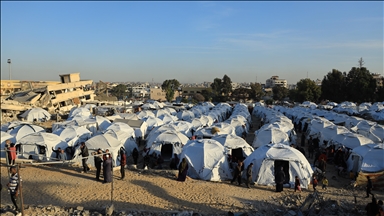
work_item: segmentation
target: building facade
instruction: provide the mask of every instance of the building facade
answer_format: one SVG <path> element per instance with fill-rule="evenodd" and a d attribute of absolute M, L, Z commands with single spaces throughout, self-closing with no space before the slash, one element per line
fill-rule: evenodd
<path fill-rule="evenodd" d="M 288 88 L 288 85 L 287 80 L 283 79 L 279 79 L 279 76 L 272 76 L 271 78 L 266 80 L 266 83 L 265 88 L 272 88 L 276 86 L 280 86 L 286 88 Z"/>

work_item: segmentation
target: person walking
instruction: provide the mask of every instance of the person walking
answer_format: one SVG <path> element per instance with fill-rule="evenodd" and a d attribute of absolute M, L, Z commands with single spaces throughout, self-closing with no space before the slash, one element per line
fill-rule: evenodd
<path fill-rule="evenodd" d="M 103 160 L 102 157 L 103 153 L 101 149 L 99 148 L 96 153 L 95 155 L 94 153 L 94 161 L 96 169 L 96 180 L 99 181 L 100 181 L 100 177 L 102 164 Z"/>
<path fill-rule="evenodd" d="M 276 188 L 276 192 L 280 192 L 283 191 L 283 184 L 285 180 L 285 174 L 282 166 L 278 172 L 276 172 L 275 177 Z"/>
<path fill-rule="evenodd" d="M 312 182 L 313 188 L 315 192 L 316 190 L 316 188 L 318 184 L 318 180 L 317 180 L 316 176 L 314 176 Z"/>
<path fill-rule="evenodd" d="M 134 148 L 133 153 L 132 151 L 132 155 L 134 163 L 134 168 L 136 169 L 137 168 L 137 164 L 139 155 L 139 153 L 137 149 L 138 148 Z"/>
<path fill-rule="evenodd" d="M 105 158 L 103 162 L 103 171 L 104 183 L 108 183 L 112 182 L 112 170 L 113 166 L 111 154 L 109 153 L 104 154 Z"/>
<path fill-rule="evenodd" d="M 298 191 L 301 192 L 301 187 L 300 180 L 298 176 L 295 176 L 295 185 L 294 192 Z"/>
<path fill-rule="evenodd" d="M 89 154 L 88 149 L 83 141 L 82 143 L 81 141 L 80 151 L 82 152 L 78 155 L 80 156 L 80 154 L 83 158 L 82 159 L 83 173 L 86 173 L 91 170 L 90 169 L 87 164 L 87 162 Z"/>
<path fill-rule="evenodd" d="M 15 165 L 16 155 L 16 148 L 14 143 L 10 143 L 10 147 L 8 148 L 9 152 L 9 158 L 10 164 L 8 165 Z"/>
<path fill-rule="evenodd" d="M 16 214 L 19 214 L 20 212 L 20 206 L 21 208 L 19 196 L 20 186 L 21 177 L 18 176 L 17 172 L 17 168 L 14 166 L 10 168 L 10 177 L 9 182 L 7 185 L 10 192 L 11 198 L 16 210 Z"/>
<path fill-rule="evenodd" d="M 126 158 L 126 154 L 124 149 L 121 149 L 120 152 L 120 167 L 121 179 L 119 180 L 123 180 L 125 177 L 125 172 Z"/>
<path fill-rule="evenodd" d="M 246 186 L 249 188 L 251 188 L 250 185 L 252 181 L 252 173 L 253 163 L 250 163 L 247 168 L 247 173 L 246 178 L 247 176 Z"/>
<path fill-rule="evenodd" d="M 241 184 L 241 177 L 242 167 L 242 163 L 239 159 L 237 166 L 235 168 L 233 178 L 231 181 L 231 184 L 237 180 L 239 187 Z"/>
<path fill-rule="evenodd" d="M 182 181 L 183 183 L 186 179 L 187 174 L 189 166 L 188 167 L 188 163 L 186 159 L 187 158 L 183 158 L 181 163 L 180 164 L 178 168 L 179 170 L 177 181 Z"/>
<path fill-rule="evenodd" d="M 328 184 L 328 180 L 325 175 L 322 180 L 322 189 L 327 190 Z"/>
<path fill-rule="evenodd" d="M 366 194 L 366 198 L 369 198 L 369 194 L 372 194 L 370 195 L 374 196 L 371 191 L 373 187 L 372 182 L 369 175 L 368 177 L 367 175 L 367 179 Z"/>

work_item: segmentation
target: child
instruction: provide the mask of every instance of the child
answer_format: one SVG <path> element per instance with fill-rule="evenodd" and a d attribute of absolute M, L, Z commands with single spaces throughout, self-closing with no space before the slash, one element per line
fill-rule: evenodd
<path fill-rule="evenodd" d="M 295 176 L 295 187 L 294 191 L 295 193 L 297 189 L 300 193 L 301 191 L 300 181 L 298 177 L 299 176 Z"/>
<path fill-rule="evenodd" d="M 315 175 L 313 178 L 313 181 L 312 182 L 314 191 L 316 191 L 316 188 L 318 184 L 318 181 Z"/>
<path fill-rule="evenodd" d="M 327 190 L 328 182 L 327 178 L 324 176 L 322 182 L 322 189 L 323 189 Z"/>

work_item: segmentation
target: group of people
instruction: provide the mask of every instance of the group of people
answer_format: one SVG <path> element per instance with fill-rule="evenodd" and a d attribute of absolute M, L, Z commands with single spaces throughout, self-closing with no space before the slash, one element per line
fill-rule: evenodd
<path fill-rule="evenodd" d="M 237 163 L 234 161 L 235 164 L 233 174 L 233 179 L 231 180 L 231 184 L 233 184 L 236 180 L 237 182 L 239 187 L 240 186 L 242 185 L 242 173 L 244 170 L 244 164 L 243 160 L 239 159 L 238 161 L 237 159 Z M 250 186 L 252 181 L 253 163 L 251 163 L 247 166 L 246 171 L 246 181 L 245 183 L 247 188 L 251 188 Z"/>

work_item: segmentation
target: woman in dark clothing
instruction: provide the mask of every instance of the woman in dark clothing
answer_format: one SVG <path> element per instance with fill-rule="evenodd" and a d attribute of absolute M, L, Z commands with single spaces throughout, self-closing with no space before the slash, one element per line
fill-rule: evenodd
<path fill-rule="evenodd" d="M 103 163 L 103 169 L 104 183 L 108 183 L 112 182 L 112 159 L 110 154 L 106 154 L 105 157 L 105 159 Z"/>
<path fill-rule="evenodd" d="M 187 163 L 186 158 L 183 158 L 182 161 L 179 166 L 179 172 L 178 176 L 177 181 L 183 181 L 183 183 L 186 179 L 188 168 L 188 161 Z"/>
<path fill-rule="evenodd" d="M 126 154 L 124 149 L 121 149 L 120 152 L 120 167 L 121 179 L 122 181 L 125 177 L 125 173 L 126 159 Z"/>
<path fill-rule="evenodd" d="M 134 161 L 134 165 L 136 166 L 138 161 L 139 153 L 137 149 L 138 148 L 134 148 L 133 153 L 132 151 L 132 156 Z"/>

